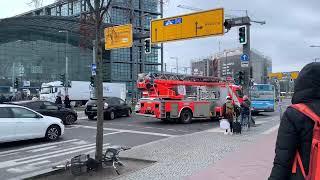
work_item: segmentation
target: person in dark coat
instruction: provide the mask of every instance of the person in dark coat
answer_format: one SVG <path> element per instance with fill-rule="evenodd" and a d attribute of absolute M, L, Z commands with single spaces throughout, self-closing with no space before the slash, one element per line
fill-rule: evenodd
<path fill-rule="evenodd" d="M 303 165 L 306 173 L 309 171 L 309 163 L 313 133 L 314 121 L 298 111 L 290 107 L 283 114 L 278 132 L 275 151 L 275 156 L 273 166 L 269 180 L 303 180 L 304 178 L 299 167 L 297 170 L 297 174 L 291 174 L 294 159 L 297 149 L 300 153 Z M 292 99 L 292 104 L 304 103 L 318 115 L 320 116 L 320 62 L 312 63 L 305 66 L 301 71 L 295 83 L 294 92 Z"/>
<path fill-rule="evenodd" d="M 243 101 L 240 106 L 241 108 L 241 125 L 243 125 L 243 122 L 245 118 L 249 118 L 250 110 L 251 103 L 248 97 L 248 96 L 245 95 L 243 98 Z"/>
<path fill-rule="evenodd" d="M 68 95 L 67 94 L 64 101 L 65 107 L 66 108 L 71 108 L 71 102 Z"/>
<path fill-rule="evenodd" d="M 0 96 L 0 104 L 4 104 L 2 103 L 6 102 L 6 98 L 2 93 Z"/>
<path fill-rule="evenodd" d="M 57 105 L 62 105 L 62 100 L 61 96 L 58 95 L 56 98 L 55 103 Z"/>

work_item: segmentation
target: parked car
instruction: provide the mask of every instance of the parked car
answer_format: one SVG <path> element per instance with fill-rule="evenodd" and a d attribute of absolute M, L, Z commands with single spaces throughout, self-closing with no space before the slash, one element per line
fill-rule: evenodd
<path fill-rule="evenodd" d="M 37 112 L 46 116 L 50 116 L 60 118 L 63 122 L 64 124 L 68 125 L 73 124 L 76 120 L 77 122 L 77 114 L 74 110 L 62 107 L 55 104 L 51 102 L 47 101 L 18 101 L 16 102 L 11 102 L 8 104 L 13 104 L 17 105 L 24 106 L 33 110 Z"/>
<path fill-rule="evenodd" d="M 0 143 L 6 142 L 39 138 L 45 138 L 49 140 L 57 140 L 60 136 L 64 134 L 64 126 L 62 120 L 54 117 L 44 116 L 37 112 L 25 107 L 21 106 L 14 105 L 8 104 L 0 104 Z"/>
<path fill-rule="evenodd" d="M 126 102 L 120 98 L 116 97 L 106 97 L 108 98 L 104 98 L 104 119 L 114 120 L 116 117 L 127 116 L 131 116 L 132 111 L 130 106 L 128 106 Z M 94 99 L 92 98 L 86 103 L 85 108 L 85 113 L 88 117 L 88 119 L 93 120 L 96 115 L 97 117 L 97 104 L 96 106 L 97 99 Z"/>

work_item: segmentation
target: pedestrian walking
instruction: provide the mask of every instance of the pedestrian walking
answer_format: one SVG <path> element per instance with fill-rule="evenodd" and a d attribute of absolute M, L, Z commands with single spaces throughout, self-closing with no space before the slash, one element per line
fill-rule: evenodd
<path fill-rule="evenodd" d="M 244 125 L 244 119 L 246 119 L 248 124 L 249 122 L 250 124 L 249 119 L 250 109 L 251 103 L 248 97 L 249 96 L 244 95 L 246 96 L 243 96 L 243 101 L 240 106 L 241 108 L 241 125 Z"/>
<path fill-rule="evenodd" d="M 235 116 L 235 107 L 230 96 L 227 96 L 226 101 L 226 102 L 223 106 L 223 117 L 228 120 L 229 124 L 230 124 L 230 128 L 225 131 L 227 132 L 223 133 L 227 135 L 228 134 L 232 135 L 233 133 L 233 123 Z"/>
<path fill-rule="evenodd" d="M 60 95 L 57 95 L 55 102 L 56 105 L 62 105 L 62 99 Z"/>
<path fill-rule="evenodd" d="M 64 102 L 65 106 L 65 108 L 71 108 L 71 102 L 68 95 L 66 95 L 65 98 Z"/>
<path fill-rule="evenodd" d="M 316 180 L 320 179 L 320 153 L 318 147 L 320 147 L 320 88 L 320 62 L 315 62 L 307 65 L 303 68 L 295 82 L 294 90 L 294 94 L 292 98 L 292 104 L 284 113 L 281 120 L 278 133 L 275 151 L 275 156 L 273 166 L 269 180 L 302 180 L 306 179 L 311 180 Z"/>

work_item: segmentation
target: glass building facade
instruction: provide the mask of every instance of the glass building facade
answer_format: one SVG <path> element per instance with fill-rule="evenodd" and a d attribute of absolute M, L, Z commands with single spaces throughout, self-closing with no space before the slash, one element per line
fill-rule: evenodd
<path fill-rule="evenodd" d="M 89 81 L 91 74 L 90 67 L 93 61 L 92 39 L 86 37 L 93 36 L 93 31 L 82 27 L 80 19 L 78 25 L 69 30 L 61 27 L 66 26 L 63 21 L 59 24 L 51 24 L 51 32 L 45 32 L 45 27 L 42 32 L 33 30 L 33 27 L 26 25 L 23 33 L 19 31 L 7 33 L 0 33 L 0 38 L 9 39 L 6 41 L 0 41 L 0 86 L 12 85 L 13 79 L 18 78 L 22 86 L 24 81 L 29 81 L 31 87 L 40 87 L 41 83 L 46 82 L 59 80 L 60 75 L 65 73 L 66 55 L 68 58 L 68 67 L 69 80 L 85 81 Z M 143 72 L 157 72 L 161 64 L 162 55 L 160 46 L 153 46 L 151 54 L 144 54 L 143 40 L 135 40 L 132 48 L 117 49 L 103 52 L 104 81 L 109 82 L 126 82 L 129 97 L 136 92 L 135 85 L 137 74 Z M 161 17 L 160 4 L 159 0 L 113 0 L 110 8 L 104 19 L 104 23 L 117 24 L 127 24 L 132 23 L 134 28 L 134 33 L 143 32 L 148 32 L 150 29 L 150 19 Z M 79 19 L 85 15 L 89 14 L 89 9 L 84 0 L 64 2 L 56 3 L 19 15 L 19 17 L 51 16 L 58 17 L 74 17 Z M 69 33 L 68 39 L 65 32 L 59 32 L 59 30 L 67 30 Z M 43 26 L 39 23 L 39 27 Z"/>

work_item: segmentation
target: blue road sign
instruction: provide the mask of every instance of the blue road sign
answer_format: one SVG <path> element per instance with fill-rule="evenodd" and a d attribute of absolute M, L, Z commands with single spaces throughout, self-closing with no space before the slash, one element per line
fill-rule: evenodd
<path fill-rule="evenodd" d="M 249 56 L 247 54 L 243 54 L 240 56 L 240 60 L 243 61 L 249 61 Z"/>
<path fill-rule="evenodd" d="M 164 26 L 174 25 L 177 24 L 181 24 L 182 22 L 182 18 L 176 18 L 174 19 L 165 20 L 164 22 Z"/>
<path fill-rule="evenodd" d="M 96 64 L 93 64 L 92 63 L 91 68 L 92 75 L 96 75 Z"/>

